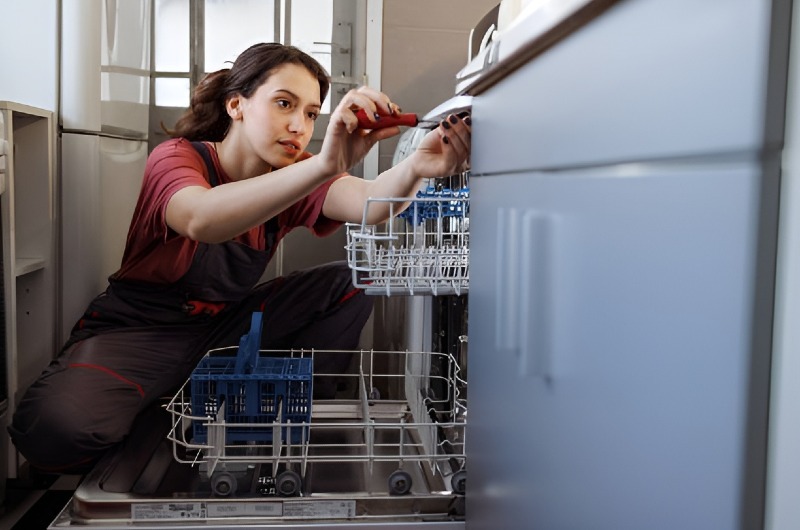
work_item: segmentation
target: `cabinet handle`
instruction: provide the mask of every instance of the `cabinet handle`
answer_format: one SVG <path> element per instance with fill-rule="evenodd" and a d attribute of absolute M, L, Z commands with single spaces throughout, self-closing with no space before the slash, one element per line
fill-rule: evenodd
<path fill-rule="evenodd" d="M 519 291 L 517 283 L 519 276 L 519 226 L 520 212 L 513 208 L 498 208 L 497 213 L 497 230 L 496 239 L 497 245 L 495 255 L 495 290 L 497 302 L 495 313 L 495 349 L 500 350 L 514 350 L 518 348 L 519 333 L 518 329 L 519 315 L 517 310 L 519 303 Z"/>
<path fill-rule="evenodd" d="M 499 351 L 509 351 L 518 354 L 519 377 L 539 377 L 548 381 L 552 380 L 555 371 L 554 362 L 553 328 L 555 324 L 555 299 L 553 292 L 556 275 L 556 217 L 531 209 L 500 208 L 497 212 L 497 225 L 495 263 L 495 285 L 497 300 L 495 315 L 495 348 Z"/>
<path fill-rule="evenodd" d="M 526 210 L 522 217 L 521 236 L 519 242 L 521 267 L 519 279 L 519 294 L 517 310 L 519 317 L 519 370 L 522 377 L 539 377 L 550 382 L 554 375 L 554 351 L 552 338 L 554 325 L 555 301 L 553 294 L 555 275 L 555 218 L 533 210 Z"/>

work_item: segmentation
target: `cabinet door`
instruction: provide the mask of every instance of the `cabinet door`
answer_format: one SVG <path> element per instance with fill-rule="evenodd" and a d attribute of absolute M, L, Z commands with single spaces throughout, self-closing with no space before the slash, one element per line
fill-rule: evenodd
<path fill-rule="evenodd" d="M 680 529 L 740 528 L 748 514 L 747 496 L 763 494 L 760 475 L 749 484 L 748 438 L 752 415 L 766 414 L 766 393 L 752 394 L 752 374 L 769 366 L 769 351 L 753 354 L 760 165 L 742 161 L 728 164 L 706 163 L 693 167 L 665 163 L 612 166 L 591 170 L 509 174 L 473 179 L 471 215 L 470 360 L 468 528 L 617 529 L 623 528 Z"/>

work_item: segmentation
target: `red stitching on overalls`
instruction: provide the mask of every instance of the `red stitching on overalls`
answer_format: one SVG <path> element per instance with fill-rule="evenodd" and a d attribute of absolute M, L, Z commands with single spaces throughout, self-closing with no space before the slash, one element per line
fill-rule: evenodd
<path fill-rule="evenodd" d="M 98 370 L 106 373 L 122 381 L 135 387 L 140 395 L 144 397 L 145 394 L 143 388 L 138 384 L 124 377 L 112 370 L 108 368 L 101 366 L 92 364 L 84 363 L 75 363 L 67 365 L 70 368 L 86 368 Z"/>
<path fill-rule="evenodd" d="M 221 311 L 225 308 L 226 304 L 223 302 L 218 303 L 192 300 L 186 303 L 186 307 L 189 315 L 194 316 L 201 314 L 207 314 L 212 316 L 216 316 Z"/>
<path fill-rule="evenodd" d="M 341 304 L 345 302 L 349 299 L 361 292 L 361 289 L 355 289 L 347 293 L 339 300 L 337 304 Z"/>

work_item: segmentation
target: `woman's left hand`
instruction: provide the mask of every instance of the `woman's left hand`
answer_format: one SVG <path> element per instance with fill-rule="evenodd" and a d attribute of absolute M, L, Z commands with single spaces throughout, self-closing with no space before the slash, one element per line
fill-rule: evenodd
<path fill-rule="evenodd" d="M 457 174 L 467 169 L 471 146 L 471 117 L 467 114 L 447 116 L 438 126 L 423 137 L 421 142 L 411 154 L 373 179 L 368 180 L 355 177 L 338 179 L 330 189 L 323 207 L 323 212 L 327 217 L 340 221 L 378 223 L 399 212 L 393 212 L 382 202 L 368 209 L 368 218 L 364 218 L 364 204 L 371 197 L 412 197 L 419 188 L 422 179 L 444 177 Z M 374 130 L 371 134 L 380 132 L 388 129 Z"/>
<path fill-rule="evenodd" d="M 436 178 L 456 174 L 468 169 L 469 158 L 471 149 L 471 117 L 467 114 L 450 114 L 441 121 L 438 127 L 427 134 L 418 147 L 410 157 L 416 178 Z"/>

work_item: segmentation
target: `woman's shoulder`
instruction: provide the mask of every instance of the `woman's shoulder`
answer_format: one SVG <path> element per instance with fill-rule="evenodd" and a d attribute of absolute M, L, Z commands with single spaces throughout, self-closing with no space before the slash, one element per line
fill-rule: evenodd
<path fill-rule="evenodd" d="M 152 151 L 151 156 L 161 157 L 180 156 L 184 156 L 189 155 L 193 157 L 199 157 L 199 154 L 190 141 L 184 138 L 172 138 L 157 145 Z"/>
<path fill-rule="evenodd" d="M 156 146 L 150 154 L 147 161 L 145 172 L 145 181 L 152 181 L 173 180 L 179 178 L 185 178 L 206 180 L 205 176 L 205 165 L 199 152 L 193 147 L 191 142 L 183 138 L 174 138 L 163 142 Z"/>
<path fill-rule="evenodd" d="M 148 165 L 151 170 L 157 167 L 165 168 L 178 167 L 189 167 L 201 170 L 205 166 L 201 155 L 194 147 L 190 141 L 184 138 L 174 138 L 165 141 L 157 145 L 150 154 L 148 158 Z"/>

